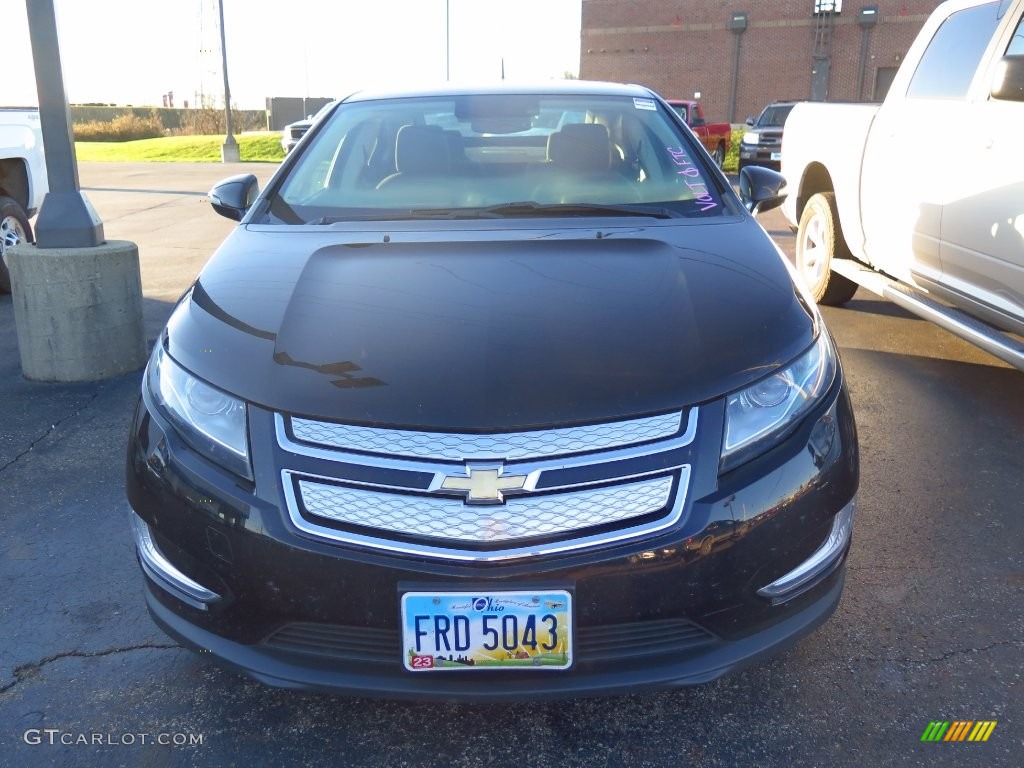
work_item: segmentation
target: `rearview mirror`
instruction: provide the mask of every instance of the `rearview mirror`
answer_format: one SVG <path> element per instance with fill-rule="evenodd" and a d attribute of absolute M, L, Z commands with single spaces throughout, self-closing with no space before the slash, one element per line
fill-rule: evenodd
<path fill-rule="evenodd" d="M 759 166 L 744 166 L 739 175 L 739 189 L 741 200 L 748 211 L 755 215 L 779 207 L 784 201 L 788 195 L 786 188 L 786 179 L 782 174 L 770 169 Z"/>
<path fill-rule="evenodd" d="M 229 177 L 216 184 L 209 192 L 209 196 L 212 207 L 219 214 L 235 221 L 241 221 L 245 214 L 255 201 L 259 192 L 259 185 L 256 176 L 252 174 L 245 174 Z"/>
<path fill-rule="evenodd" d="M 1013 101 L 1024 101 L 1024 55 L 1007 55 L 1002 58 L 997 65 L 992 84 L 991 97 L 995 99 Z"/>

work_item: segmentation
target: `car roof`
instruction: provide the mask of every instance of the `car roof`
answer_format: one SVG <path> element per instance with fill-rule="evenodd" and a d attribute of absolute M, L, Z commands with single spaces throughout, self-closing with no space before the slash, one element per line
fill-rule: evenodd
<path fill-rule="evenodd" d="M 494 95 L 579 95 L 602 96 L 630 96 L 642 98 L 653 98 L 655 94 L 649 89 L 641 85 L 569 79 L 527 82 L 497 81 L 487 84 L 460 85 L 445 83 L 433 87 L 393 89 L 371 89 L 355 92 L 341 101 L 348 102 L 429 96 Z"/>

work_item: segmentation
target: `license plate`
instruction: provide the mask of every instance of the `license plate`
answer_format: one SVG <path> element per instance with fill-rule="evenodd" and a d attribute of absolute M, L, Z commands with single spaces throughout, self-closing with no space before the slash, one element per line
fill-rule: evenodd
<path fill-rule="evenodd" d="M 572 617 L 571 594 L 561 590 L 513 592 L 409 592 L 402 595 L 401 602 L 403 641 L 403 662 L 406 669 L 415 672 L 440 670 L 513 669 L 535 669 L 564 670 L 572 666 Z"/>
<path fill-rule="evenodd" d="M 770 159 L 773 161 L 781 161 L 781 152 L 772 152 L 771 155 Z"/>

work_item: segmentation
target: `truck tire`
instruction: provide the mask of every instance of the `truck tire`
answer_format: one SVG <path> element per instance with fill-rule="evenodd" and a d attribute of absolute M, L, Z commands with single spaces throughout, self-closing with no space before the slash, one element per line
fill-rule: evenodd
<path fill-rule="evenodd" d="M 712 154 L 712 158 L 716 166 L 721 169 L 723 165 L 725 157 L 725 148 L 723 143 L 720 141 L 715 150 Z"/>
<path fill-rule="evenodd" d="M 32 231 L 27 217 L 23 208 L 12 198 L 5 196 L 0 196 L 0 293 L 11 293 L 10 277 L 6 261 L 8 249 L 19 243 L 32 241 Z"/>
<path fill-rule="evenodd" d="M 796 268 L 813 297 L 818 303 L 826 305 L 841 305 L 851 300 L 858 288 L 858 284 L 831 270 L 832 258 L 852 258 L 843 237 L 833 191 L 814 194 L 803 210 L 797 231 L 796 254 Z"/>

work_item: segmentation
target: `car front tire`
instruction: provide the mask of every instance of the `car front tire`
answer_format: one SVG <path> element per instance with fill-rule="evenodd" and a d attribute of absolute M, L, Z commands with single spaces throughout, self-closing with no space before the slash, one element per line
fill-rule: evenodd
<path fill-rule="evenodd" d="M 796 267 L 812 296 L 818 303 L 826 305 L 841 305 L 852 299 L 858 288 L 858 284 L 831 270 L 831 265 L 833 258 L 852 258 L 843 237 L 833 191 L 814 194 L 803 210 L 797 232 L 796 257 Z"/>
<path fill-rule="evenodd" d="M 720 169 L 723 167 L 725 156 L 725 149 L 723 144 L 719 143 L 712 155 L 712 158 L 716 166 Z"/>

